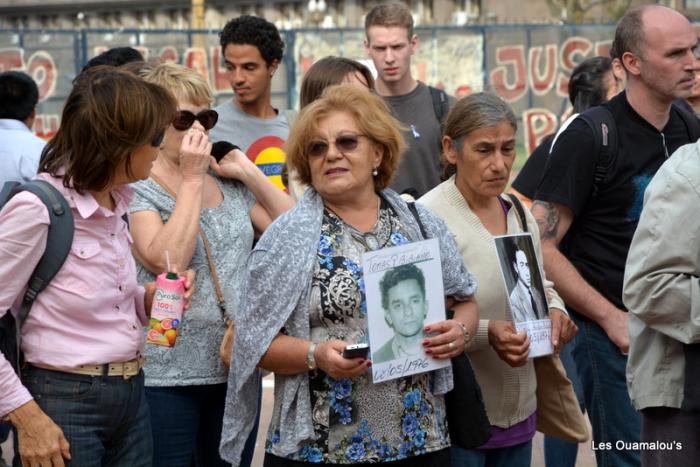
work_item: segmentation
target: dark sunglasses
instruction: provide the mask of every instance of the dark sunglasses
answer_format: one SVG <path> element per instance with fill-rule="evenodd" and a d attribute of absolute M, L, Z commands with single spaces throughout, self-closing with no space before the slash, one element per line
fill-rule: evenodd
<path fill-rule="evenodd" d="M 333 143 L 339 152 L 344 153 L 351 152 L 357 149 L 359 142 L 359 138 L 365 136 L 361 134 L 347 134 L 338 136 Z M 329 148 L 329 142 L 325 140 L 314 140 L 310 142 L 307 151 L 308 155 L 312 157 L 321 157 L 326 156 Z"/>
<path fill-rule="evenodd" d="M 151 142 L 151 146 L 156 147 L 160 147 L 161 144 L 164 138 L 165 133 L 165 129 L 163 129 L 155 136 Z"/>
<path fill-rule="evenodd" d="M 178 111 L 176 116 L 172 122 L 174 128 L 180 131 L 188 130 L 194 124 L 195 120 L 199 121 L 206 131 L 214 127 L 218 120 L 218 113 L 215 111 L 210 109 L 202 111 L 195 115 L 194 113 L 186 110 L 182 110 Z"/>

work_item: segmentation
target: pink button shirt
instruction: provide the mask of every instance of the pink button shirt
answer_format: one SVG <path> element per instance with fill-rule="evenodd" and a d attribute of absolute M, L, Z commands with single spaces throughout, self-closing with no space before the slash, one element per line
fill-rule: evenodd
<path fill-rule="evenodd" d="M 72 209 L 75 223 L 75 233 L 71 251 L 62 268 L 36 300 L 22 329 L 22 347 L 27 361 L 67 369 L 81 365 L 128 361 L 138 357 L 143 350 L 144 340 L 143 326 L 148 323 L 143 301 L 144 289 L 137 284 L 135 263 L 130 251 L 132 240 L 122 216 L 126 213 L 132 194 L 131 188 L 124 186 L 111 192 L 117 205 L 114 212 L 100 206 L 88 192 L 83 195 L 63 186 L 60 179 L 41 174 L 37 177 L 49 181 L 63 193 Z M 31 193 L 23 192 L 10 199 L 0 215 L 0 317 L 10 308 L 17 309 L 29 278 L 45 249 L 49 220 L 48 211 L 42 202 Z M 0 355 L 0 417 L 29 401 L 31 396 L 18 379 L 7 360 Z"/>

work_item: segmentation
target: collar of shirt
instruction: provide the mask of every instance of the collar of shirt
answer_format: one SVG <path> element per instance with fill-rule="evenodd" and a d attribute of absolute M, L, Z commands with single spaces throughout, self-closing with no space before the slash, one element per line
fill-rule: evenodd
<path fill-rule="evenodd" d="M 5 130 L 18 130 L 22 131 L 31 132 L 31 131 L 24 122 L 14 119 L 0 119 L 0 129 Z"/>
<path fill-rule="evenodd" d="M 102 209 L 90 192 L 86 192 L 82 194 L 71 188 L 66 188 L 63 184 L 63 179 L 59 177 L 54 177 L 46 173 L 41 173 L 36 177 L 50 183 L 59 190 L 68 201 L 69 205 L 77 210 L 81 217 L 86 219 L 100 212 L 104 217 L 121 216 L 127 212 L 130 203 L 133 197 L 133 189 L 128 185 L 122 185 L 113 189 L 111 193 L 114 198 L 115 204 L 115 210 L 112 212 L 106 209 Z"/>

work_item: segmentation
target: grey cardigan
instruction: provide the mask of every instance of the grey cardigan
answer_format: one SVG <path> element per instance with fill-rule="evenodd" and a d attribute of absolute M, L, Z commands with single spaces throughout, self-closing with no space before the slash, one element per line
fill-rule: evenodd
<path fill-rule="evenodd" d="M 324 209 L 323 200 L 313 188 L 309 188 L 295 207 L 278 218 L 265 232 L 248 259 L 240 301 L 241 306 L 236 312 L 235 342 L 229 379 L 220 450 L 221 457 L 237 466 L 246 439 L 255 421 L 257 401 L 260 396 L 260 372 L 257 365 L 275 337 L 283 327 L 288 335 L 308 339 L 310 334 L 309 321 L 309 298 Z M 307 373 L 277 378 L 282 381 L 280 448 L 287 454 L 297 452 L 304 441 L 314 439 L 312 412 Z M 476 281 L 464 264 L 453 238 L 442 221 L 425 207 L 417 206 L 420 219 L 429 237 L 438 238 L 440 243 L 445 294 L 465 301 L 476 292 Z M 418 224 L 403 200 L 394 191 L 384 190 L 381 195 L 390 203 L 409 232 L 412 240 L 422 239 Z M 451 367 L 436 372 L 435 394 L 444 394 L 453 387 Z"/>

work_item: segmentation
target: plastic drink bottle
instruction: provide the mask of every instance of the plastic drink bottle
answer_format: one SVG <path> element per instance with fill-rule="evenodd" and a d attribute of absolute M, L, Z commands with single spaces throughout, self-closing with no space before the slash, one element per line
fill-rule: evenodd
<path fill-rule="evenodd" d="M 184 298 L 185 290 L 185 278 L 179 276 L 175 273 L 169 272 L 158 275 L 156 281 L 156 289 L 152 305 L 149 329 L 147 335 L 147 342 L 151 344 L 173 347 L 178 334 L 185 302 Z"/>

